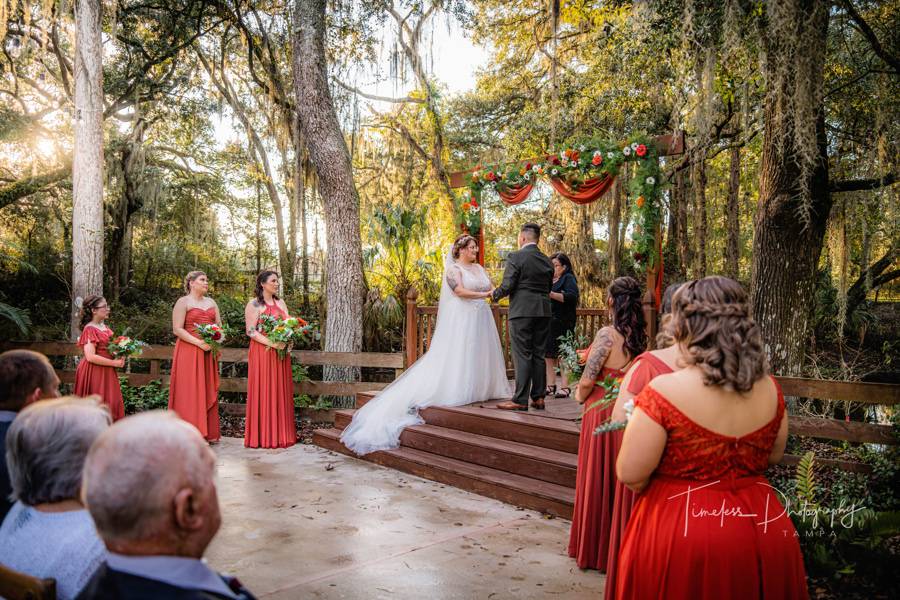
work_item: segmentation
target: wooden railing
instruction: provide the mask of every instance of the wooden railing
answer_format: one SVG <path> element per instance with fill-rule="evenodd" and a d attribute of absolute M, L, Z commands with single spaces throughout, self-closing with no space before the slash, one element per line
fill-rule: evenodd
<path fill-rule="evenodd" d="M 393 369 L 396 373 L 404 368 L 404 355 L 400 353 L 343 353 L 308 351 L 295 351 L 291 353 L 294 362 L 307 366 L 329 365 Z M 388 384 L 384 382 L 331 382 L 307 380 L 295 384 L 293 393 L 314 396 L 353 396 L 359 392 L 383 389 Z M 145 349 L 140 359 L 134 360 L 149 362 L 148 373 L 122 373 L 130 385 L 139 386 L 160 380 L 164 385 L 168 384 L 169 374 L 161 369 L 161 361 L 170 361 L 175 347 L 155 345 Z M 82 352 L 76 344 L 65 342 L 0 342 L 0 351 L 16 348 L 26 348 L 51 356 L 80 356 Z M 248 348 L 222 348 L 219 359 L 221 364 L 247 362 Z M 248 379 L 240 377 L 221 377 L 219 391 L 246 393 Z M 58 369 L 57 373 L 62 383 L 74 383 L 75 374 L 74 370 Z"/>
<path fill-rule="evenodd" d="M 418 294 L 413 288 L 407 296 L 405 331 L 405 342 L 406 364 L 411 365 L 428 350 L 437 323 L 437 307 L 417 305 Z M 602 309 L 588 308 L 578 308 L 576 312 L 576 333 L 590 340 L 600 328 L 606 324 L 607 311 Z M 498 330 L 504 355 L 505 363 L 509 370 L 513 367 L 512 363 L 508 325 L 509 307 L 492 304 L 492 309 L 495 324 Z"/>

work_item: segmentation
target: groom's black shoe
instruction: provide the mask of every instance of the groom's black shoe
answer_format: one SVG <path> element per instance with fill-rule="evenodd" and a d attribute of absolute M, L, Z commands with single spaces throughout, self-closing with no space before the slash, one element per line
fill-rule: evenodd
<path fill-rule="evenodd" d="M 545 410 L 545 403 L 543 398 L 536 398 L 531 401 L 531 408 L 538 410 Z"/>
<path fill-rule="evenodd" d="M 529 406 L 523 405 L 510 401 L 506 401 L 496 405 L 495 408 L 503 410 L 508 410 L 527 411 Z"/>

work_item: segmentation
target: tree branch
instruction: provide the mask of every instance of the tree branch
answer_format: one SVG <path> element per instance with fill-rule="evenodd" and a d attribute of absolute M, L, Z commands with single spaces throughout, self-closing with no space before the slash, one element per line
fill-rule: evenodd
<path fill-rule="evenodd" d="M 23 178 L 4 186 L 0 186 L 0 209 L 16 202 L 21 199 L 45 189 L 69 177 L 71 173 L 71 163 L 51 172 L 36 176 Z"/>
<path fill-rule="evenodd" d="M 832 193 L 872 190 L 891 185 L 897 182 L 900 177 L 897 173 L 888 173 L 878 178 L 833 181 L 829 182 L 829 191 Z"/>
<path fill-rule="evenodd" d="M 333 78 L 332 81 L 344 89 L 367 99 L 391 103 L 417 103 L 424 104 L 426 100 L 419 98 L 415 98 L 408 96 L 401 98 L 395 98 L 376 95 L 364 92 L 353 86 L 348 85 L 336 78 Z"/>
<path fill-rule="evenodd" d="M 875 33 L 855 8 L 850 0 L 842 0 L 841 2 L 850 17 L 858 26 L 863 34 L 867 39 L 876 55 L 878 56 L 899 73 L 900 73 L 900 59 L 888 53 L 881 45 Z"/>
<path fill-rule="evenodd" d="M 884 273 L 900 255 L 900 248 L 895 246 L 888 250 L 884 256 L 864 270 L 856 281 L 850 287 L 847 292 L 846 315 L 852 314 L 857 307 L 864 302 L 869 289 L 874 289 L 900 276 L 900 269 Z"/>

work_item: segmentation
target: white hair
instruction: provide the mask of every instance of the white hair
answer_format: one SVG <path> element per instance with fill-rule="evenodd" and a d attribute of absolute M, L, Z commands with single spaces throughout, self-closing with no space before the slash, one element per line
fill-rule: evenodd
<path fill-rule="evenodd" d="M 111 420 L 109 412 L 97 397 L 82 398 L 66 397 L 33 403 L 20 411 L 7 432 L 6 441 L 6 459 L 9 472 L 13 498 L 29 506 L 78 498 L 82 480 L 82 468 L 91 445 L 109 426 Z"/>
<path fill-rule="evenodd" d="M 213 455 L 196 429 L 173 414 L 162 411 L 151 411 L 120 420 L 99 438 L 89 452 L 84 468 L 83 498 L 103 540 L 139 541 L 155 534 L 169 526 L 173 497 L 184 486 L 199 490 L 213 484 Z"/>

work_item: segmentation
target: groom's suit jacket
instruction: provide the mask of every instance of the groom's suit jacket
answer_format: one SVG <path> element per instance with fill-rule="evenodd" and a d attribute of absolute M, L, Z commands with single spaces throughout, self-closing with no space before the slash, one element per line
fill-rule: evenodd
<path fill-rule="evenodd" d="M 493 292 L 493 300 L 496 301 L 508 295 L 510 299 L 509 319 L 529 317 L 551 317 L 551 306 L 549 296 L 553 281 L 553 266 L 550 260 L 534 243 L 508 255 L 502 283 Z"/>

